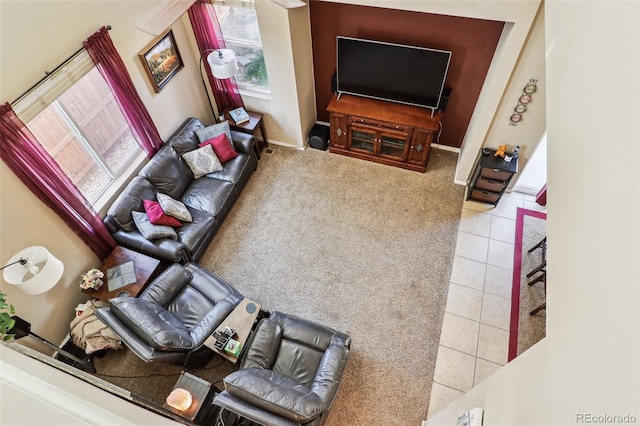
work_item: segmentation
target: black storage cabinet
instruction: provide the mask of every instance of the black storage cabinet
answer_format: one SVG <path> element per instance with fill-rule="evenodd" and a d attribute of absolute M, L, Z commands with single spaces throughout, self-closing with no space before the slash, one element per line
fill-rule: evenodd
<path fill-rule="evenodd" d="M 482 154 L 477 162 L 469 185 L 467 196 L 467 200 L 472 200 L 495 205 L 496 206 L 507 188 L 511 180 L 517 171 L 518 163 L 518 157 L 514 157 L 510 162 L 506 162 L 502 157 L 495 157 L 495 150 L 490 150 L 488 155 Z"/>

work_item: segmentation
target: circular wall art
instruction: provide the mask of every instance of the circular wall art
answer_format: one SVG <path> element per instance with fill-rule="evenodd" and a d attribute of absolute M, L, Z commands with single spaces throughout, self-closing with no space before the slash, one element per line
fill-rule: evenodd
<path fill-rule="evenodd" d="M 531 102 L 532 100 L 532 99 L 531 95 L 525 94 L 519 98 L 519 102 L 522 104 L 527 104 Z"/>
<path fill-rule="evenodd" d="M 522 121 L 522 116 L 527 110 L 527 106 L 533 99 L 533 95 L 537 90 L 537 79 L 530 79 L 528 83 L 524 87 L 520 96 L 519 96 L 517 105 L 514 108 L 512 115 L 510 117 L 510 121 L 508 125 L 515 126 Z"/>

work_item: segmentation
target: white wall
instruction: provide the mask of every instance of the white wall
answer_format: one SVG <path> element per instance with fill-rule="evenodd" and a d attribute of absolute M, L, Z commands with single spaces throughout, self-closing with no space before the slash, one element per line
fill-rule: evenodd
<path fill-rule="evenodd" d="M 475 406 L 484 408 L 486 425 L 575 425 L 577 412 L 595 415 L 632 415 L 640 422 L 640 339 L 639 316 L 640 284 L 640 199 L 638 186 L 640 182 L 639 105 L 636 95 L 640 90 L 640 2 L 582 2 L 546 1 L 548 171 L 548 220 L 547 337 L 427 421 L 427 425 L 455 424 L 457 416 Z"/>
<path fill-rule="evenodd" d="M 263 48 L 271 92 L 270 99 L 244 98 L 247 108 L 264 113 L 269 142 L 291 147 L 302 148 L 305 144 L 308 131 L 315 122 L 315 99 L 312 61 L 310 24 L 308 7 L 287 10 L 268 0 L 257 0 L 256 11 L 261 32 Z"/>
<path fill-rule="evenodd" d="M 527 165 L 546 129 L 546 89 L 545 66 L 545 38 L 544 5 L 541 4 L 537 15 L 514 70 L 485 139 L 483 146 L 496 148 L 500 145 L 506 145 L 509 152 L 516 146 L 520 146 L 518 161 L 518 172 L 511 183 L 511 187 L 520 180 L 520 173 Z M 537 80 L 537 91 L 532 96 L 532 102 L 527 105 L 527 111 L 522 115 L 523 119 L 515 126 L 510 125 L 510 118 L 525 86 L 532 79 Z"/>
<path fill-rule="evenodd" d="M 147 425 L 151 426 L 174 425 L 178 423 L 130 403 L 114 395 L 107 393 L 92 385 L 6 347 L 0 343 L 0 412 L 2 416 L 1 425 L 38 425 L 59 426 L 80 425 Z"/>
<path fill-rule="evenodd" d="M 521 171 L 513 188 L 514 191 L 535 195 L 539 192 L 547 181 L 547 143 L 546 132 L 545 132 L 526 165 Z"/>

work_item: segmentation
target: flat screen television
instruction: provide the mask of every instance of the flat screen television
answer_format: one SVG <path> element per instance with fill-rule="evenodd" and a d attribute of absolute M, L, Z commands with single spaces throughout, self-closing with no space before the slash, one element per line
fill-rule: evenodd
<path fill-rule="evenodd" d="M 348 37 L 337 36 L 337 58 L 336 87 L 339 94 L 345 93 L 437 109 L 439 105 L 452 52 Z"/>

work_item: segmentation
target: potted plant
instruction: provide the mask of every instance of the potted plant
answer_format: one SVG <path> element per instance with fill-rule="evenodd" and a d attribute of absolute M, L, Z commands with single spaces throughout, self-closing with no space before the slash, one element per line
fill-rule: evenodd
<path fill-rule="evenodd" d="M 14 307 L 6 302 L 6 295 L 0 291 L 0 335 L 3 341 L 11 340 L 14 336 L 14 334 L 9 334 L 15 324 L 15 319 L 11 316 L 16 313 Z"/>

